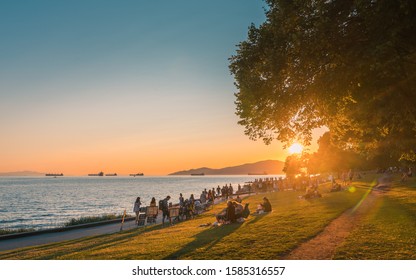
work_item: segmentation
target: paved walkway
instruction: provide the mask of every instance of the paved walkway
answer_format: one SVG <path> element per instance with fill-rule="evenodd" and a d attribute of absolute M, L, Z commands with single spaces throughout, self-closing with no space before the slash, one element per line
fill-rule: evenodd
<path fill-rule="evenodd" d="M 115 223 L 109 224 L 85 228 L 74 229 L 66 231 L 39 234 L 11 239 L 4 240 L 0 240 L 0 251 L 4 251 L 9 250 L 32 246 L 47 244 L 51 243 L 77 239 L 90 236 L 115 233 L 120 231 L 121 223 Z M 137 227 L 134 220 L 130 221 L 126 221 L 123 226 L 123 230 L 127 230 L 132 229 Z M 155 223 L 159 225 L 162 221 L 162 215 L 160 212 Z M 224 200 L 217 199 L 213 202 L 216 204 Z M 241 197 L 246 196 L 242 195 Z"/>
<path fill-rule="evenodd" d="M 45 233 L 36 235 L 21 237 L 13 239 L 4 240 L 0 240 L 0 251 L 10 250 L 24 247 L 31 246 L 46 244 L 50 243 L 76 239 L 95 235 L 115 233 L 120 231 L 121 223 L 112 223 L 114 224 L 109 224 L 97 226 L 86 228 L 82 228 L 59 232 Z M 125 222 L 123 226 L 123 230 L 128 230 L 137 227 L 134 220 Z"/>

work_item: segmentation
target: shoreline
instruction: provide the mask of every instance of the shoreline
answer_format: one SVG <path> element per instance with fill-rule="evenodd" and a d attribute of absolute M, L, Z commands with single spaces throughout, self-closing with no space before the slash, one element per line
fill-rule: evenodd
<path fill-rule="evenodd" d="M 75 177 L 63 179 L 40 177 L 20 177 L 15 179 L 7 177 L 0 178 L 0 189 L 3 195 L 0 201 L 4 206 L 5 215 L 0 227 L 4 233 L 28 229 L 33 230 L 41 230 L 62 227 L 73 218 L 77 219 L 83 217 L 107 215 L 121 215 L 127 209 L 127 214 L 134 215 L 132 208 L 134 200 L 139 195 L 143 203 L 150 203 L 151 198 L 155 197 L 157 201 L 170 194 L 172 203 L 178 203 L 177 197 L 181 192 L 186 199 L 193 193 L 195 198 L 199 198 L 202 190 L 209 189 L 231 183 L 235 186 L 255 179 L 246 177 L 215 176 L 200 178 L 177 176 L 173 177 L 163 176 L 161 177 L 150 177 L 137 179 L 129 177 L 124 177 L 108 179 L 81 177 Z M 26 206 L 22 207 L 21 201 L 26 201 Z"/>
<path fill-rule="evenodd" d="M 116 219 L 108 220 L 82 224 L 64 227 L 60 227 L 33 231 L 0 235 L 0 241 L 6 240 L 17 239 L 27 237 L 44 235 L 45 234 L 67 232 L 73 230 L 91 228 L 103 226 L 113 224 L 120 224 L 120 231 L 123 231 L 121 223 L 123 218 L 118 218 Z M 133 226 L 139 228 L 143 228 L 150 225 L 157 225 L 162 224 L 162 218 L 161 220 L 162 215 L 160 209 L 155 223 L 142 225 L 143 226 Z M 252 192 L 248 193 L 234 194 L 228 197 L 232 197 L 238 195 L 239 195 L 243 198 L 257 193 Z M 219 197 L 221 198 L 215 198 L 213 205 L 216 205 L 226 201 L 226 198 Z M 130 222 L 135 220 L 135 217 L 127 217 L 123 220 L 126 222 Z M 176 204 L 171 205 L 176 207 Z M 130 227 L 127 230 L 131 229 L 131 225 Z"/>

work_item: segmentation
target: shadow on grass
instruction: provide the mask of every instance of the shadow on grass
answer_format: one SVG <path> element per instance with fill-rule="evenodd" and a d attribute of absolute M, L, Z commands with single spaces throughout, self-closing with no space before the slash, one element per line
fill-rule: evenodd
<path fill-rule="evenodd" d="M 252 217 L 249 221 L 244 224 L 249 225 L 250 225 L 254 224 L 259 221 L 263 218 L 271 214 L 271 213 L 266 212 L 268 213 L 258 214 L 251 214 L 250 217 Z"/>
<path fill-rule="evenodd" d="M 196 252 L 201 252 L 208 251 L 211 249 L 225 237 L 237 230 L 243 225 L 248 226 L 256 223 L 265 217 L 266 217 L 271 213 L 266 213 L 259 215 L 251 215 L 249 220 L 244 223 L 235 223 L 214 228 L 210 228 L 201 232 L 194 236 L 195 240 L 185 245 L 180 249 L 170 254 L 163 258 L 169 260 L 181 259 Z"/>
<path fill-rule="evenodd" d="M 174 252 L 163 258 L 169 260 L 179 259 L 204 247 L 204 251 L 208 251 L 210 249 L 214 246 L 224 238 L 239 228 L 243 224 L 239 223 L 232 223 L 234 224 L 224 225 L 220 227 L 207 229 L 194 236 L 195 240 L 185 245 L 180 249 Z"/>

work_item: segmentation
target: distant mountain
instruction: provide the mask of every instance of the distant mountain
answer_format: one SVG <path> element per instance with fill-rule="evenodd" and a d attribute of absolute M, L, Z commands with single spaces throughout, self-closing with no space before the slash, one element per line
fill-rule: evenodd
<path fill-rule="evenodd" d="M 204 167 L 200 168 L 180 171 L 168 175 L 183 175 L 200 174 L 202 173 L 206 175 L 246 175 L 250 174 L 254 175 L 269 174 L 283 174 L 282 170 L 284 166 L 284 162 L 277 160 L 267 160 L 254 163 L 250 163 L 237 166 L 227 167 L 219 169 L 215 169 Z"/>
<path fill-rule="evenodd" d="M 19 171 L 17 172 L 10 172 L 0 173 L 0 176 L 43 176 L 46 174 L 32 171 Z"/>

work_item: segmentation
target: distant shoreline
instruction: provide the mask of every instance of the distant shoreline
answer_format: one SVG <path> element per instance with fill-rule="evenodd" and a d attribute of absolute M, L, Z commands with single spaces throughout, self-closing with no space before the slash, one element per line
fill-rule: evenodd
<path fill-rule="evenodd" d="M 129 178 L 133 180 L 138 180 L 147 178 L 160 177 L 190 177 L 188 178 L 195 177 L 225 177 L 229 176 L 242 177 L 277 177 L 286 176 L 283 172 L 280 174 L 206 174 L 202 176 L 182 175 L 174 175 L 170 174 L 164 175 L 158 175 L 136 176 L 123 175 L 111 176 L 99 176 L 77 175 L 51 176 L 45 176 L 44 174 L 40 175 L 0 175 L 0 178 L 36 178 L 48 180 L 58 179 L 73 178 L 83 178 L 100 179 L 104 180 L 106 179 L 110 180 L 120 178 Z"/>

